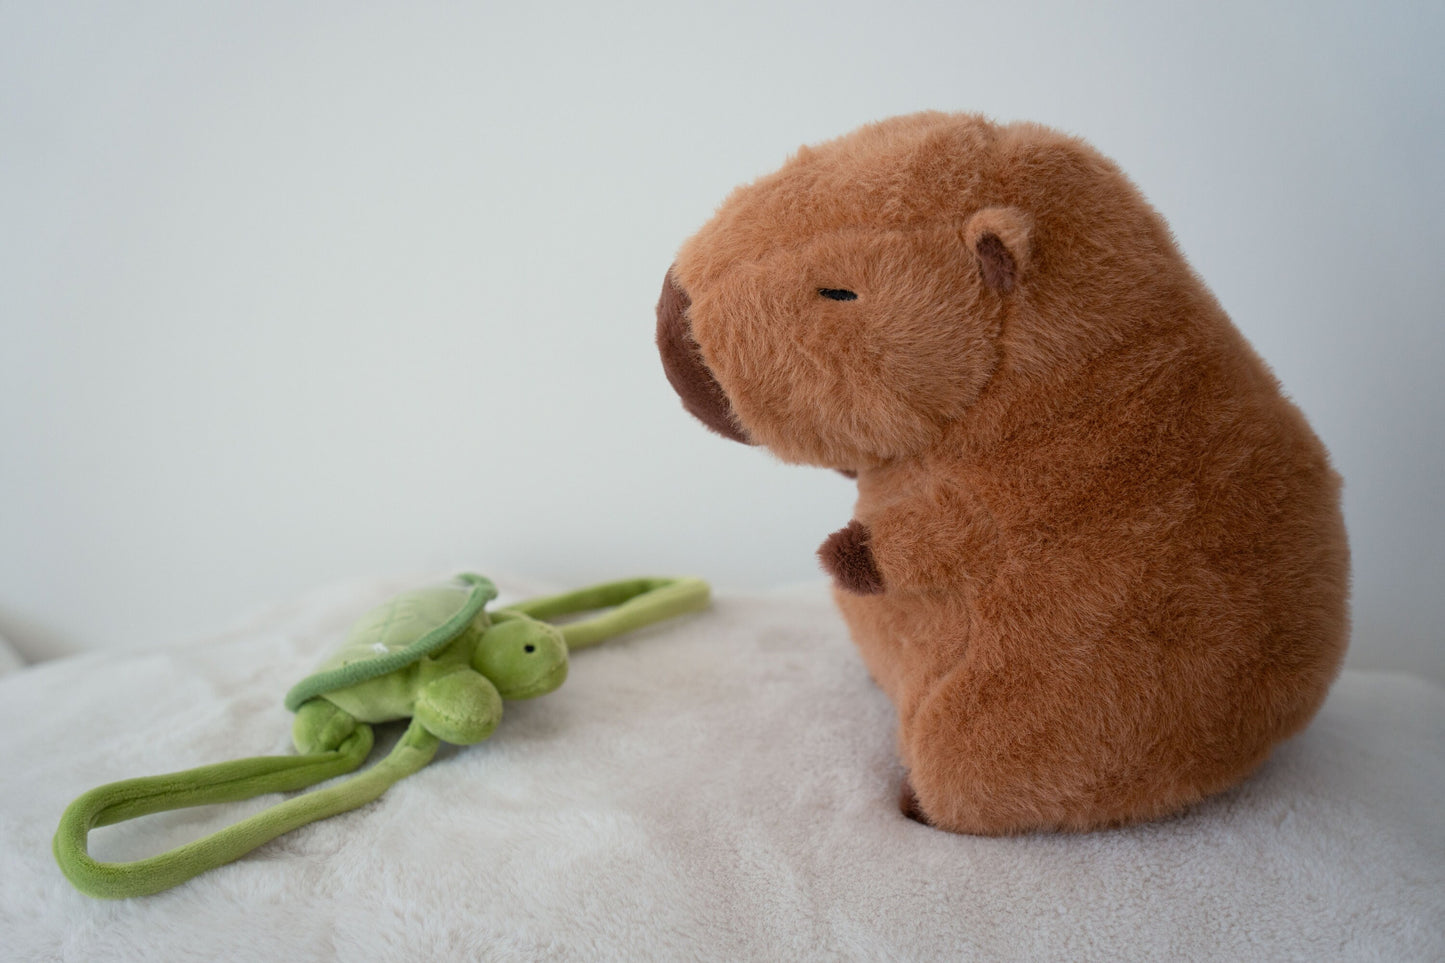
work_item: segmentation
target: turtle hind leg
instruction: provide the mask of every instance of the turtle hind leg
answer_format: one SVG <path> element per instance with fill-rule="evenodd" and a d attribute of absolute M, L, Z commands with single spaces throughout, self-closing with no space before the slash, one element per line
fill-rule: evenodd
<path fill-rule="evenodd" d="M 298 708 L 292 728 L 293 743 L 301 754 L 334 751 L 358 726 L 357 720 L 349 713 L 323 698 L 313 698 Z"/>
<path fill-rule="evenodd" d="M 499 723 L 502 713 L 502 699 L 494 685 L 483 675 L 470 669 L 459 668 L 429 682 L 418 695 L 414 709 L 414 717 L 431 733 L 443 741 L 458 745 L 472 744 L 488 738 Z"/>

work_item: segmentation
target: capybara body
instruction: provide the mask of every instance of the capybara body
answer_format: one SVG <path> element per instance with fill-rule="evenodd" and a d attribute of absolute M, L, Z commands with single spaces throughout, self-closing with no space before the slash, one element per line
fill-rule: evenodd
<path fill-rule="evenodd" d="M 1318 438 L 1179 252 L 1164 222 L 1115 166 L 1081 141 L 1032 124 L 998 125 L 973 115 L 928 113 L 888 120 L 799 153 L 780 170 L 736 191 L 677 255 L 658 307 L 658 339 L 667 373 L 688 409 L 720 433 L 767 447 L 784 460 L 835 468 L 858 478 L 855 518 L 820 550 L 865 665 L 898 709 L 900 749 L 917 810 L 930 824 L 952 831 L 995 834 L 1045 829 L 1086 830 L 1164 816 L 1242 780 L 1317 710 L 1342 661 L 1347 639 L 1348 552 L 1336 475 Z"/>

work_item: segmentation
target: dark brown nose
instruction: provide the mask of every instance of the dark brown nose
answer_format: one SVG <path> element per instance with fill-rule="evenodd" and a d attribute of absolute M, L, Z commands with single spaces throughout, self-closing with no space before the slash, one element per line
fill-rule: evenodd
<path fill-rule="evenodd" d="M 684 408 L 711 429 L 729 439 L 751 444 L 739 425 L 727 396 L 706 364 L 692 335 L 687 314 L 690 303 L 689 295 L 674 281 L 670 269 L 665 278 L 656 311 L 657 317 L 656 341 L 667 379 L 682 400 Z"/>

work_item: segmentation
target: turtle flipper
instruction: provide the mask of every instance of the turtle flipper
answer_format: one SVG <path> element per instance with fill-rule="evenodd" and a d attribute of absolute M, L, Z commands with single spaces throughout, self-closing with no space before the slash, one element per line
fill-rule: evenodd
<path fill-rule="evenodd" d="M 297 710 L 292 729 L 293 742 L 299 752 L 305 754 L 335 750 L 356 728 L 359 723 L 353 716 L 324 698 L 314 698 L 304 704 Z"/>
<path fill-rule="evenodd" d="M 431 734 L 448 743 L 466 745 L 482 741 L 491 735 L 499 723 L 502 715 L 502 699 L 494 685 L 478 672 L 460 667 L 427 683 L 418 694 L 413 717 Z"/>

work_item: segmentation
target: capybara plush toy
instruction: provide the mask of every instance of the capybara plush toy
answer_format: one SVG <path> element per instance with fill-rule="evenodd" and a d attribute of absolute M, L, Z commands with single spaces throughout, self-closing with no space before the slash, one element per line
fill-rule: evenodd
<path fill-rule="evenodd" d="M 721 435 L 766 447 L 785 461 L 833 468 L 858 479 L 855 515 L 818 552 L 865 664 L 897 709 L 905 812 L 940 829 L 981 834 L 1094 829 L 1161 817 L 1238 783 L 1316 712 L 1340 666 L 1347 640 L 1348 551 L 1336 476 L 1320 441 L 1179 251 L 1165 223 L 1113 163 L 1079 140 L 1033 124 L 998 125 L 976 115 L 925 113 L 886 120 L 796 154 L 780 170 L 736 191 L 681 249 L 667 274 L 657 312 L 657 339 L 667 375 L 688 410 Z"/>

